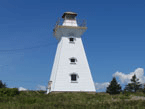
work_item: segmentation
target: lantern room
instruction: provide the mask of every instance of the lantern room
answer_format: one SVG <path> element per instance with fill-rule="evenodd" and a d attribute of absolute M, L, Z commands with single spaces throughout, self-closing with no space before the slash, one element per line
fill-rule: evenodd
<path fill-rule="evenodd" d="M 65 12 L 62 17 L 63 19 L 74 20 L 75 20 L 75 19 L 77 15 L 76 13 L 72 12 Z"/>
<path fill-rule="evenodd" d="M 73 12 L 65 12 L 62 17 L 64 20 L 63 24 L 61 25 L 66 26 L 78 26 L 77 23 L 76 18 L 77 14 Z"/>

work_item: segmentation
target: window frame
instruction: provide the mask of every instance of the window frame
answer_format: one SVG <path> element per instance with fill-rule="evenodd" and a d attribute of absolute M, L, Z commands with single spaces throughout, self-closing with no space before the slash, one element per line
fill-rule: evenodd
<path fill-rule="evenodd" d="M 71 73 L 70 76 L 70 82 L 73 83 L 78 83 L 78 81 L 79 77 L 77 73 Z M 72 80 L 72 75 L 75 75 L 76 76 L 76 80 Z"/>

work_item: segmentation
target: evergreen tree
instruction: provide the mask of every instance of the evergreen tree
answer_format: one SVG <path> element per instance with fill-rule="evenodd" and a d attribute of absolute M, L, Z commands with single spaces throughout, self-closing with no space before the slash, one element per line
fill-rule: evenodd
<path fill-rule="evenodd" d="M 1 79 L 0 82 L 0 88 L 6 88 L 6 84 L 4 83 L 2 83 Z"/>
<path fill-rule="evenodd" d="M 145 93 L 145 85 L 144 83 L 142 91 Z"/>
<path fill-rule="evenodd" d="M 142 85 L 141 85 L 139 81 L 138 83 L 139 80 L 136 76 L 135 74 L 134 74 L 131 79 L 131 83 L 128 83 L 128 86 L 127 84 L 124 90 L 130 92 L 135 92 L 139 90 L 139 88 L 140 90 Z"/>
<path fill-rule="evenodd" d="M 110 94 L 118 94 L 122 91 L 121 88 L 120 84 L 118 84 L 116 79 L 117 78 L 113 77 L 112 81 L 111 81 L 109 86 L 107 87 L 106 92 Z"/>

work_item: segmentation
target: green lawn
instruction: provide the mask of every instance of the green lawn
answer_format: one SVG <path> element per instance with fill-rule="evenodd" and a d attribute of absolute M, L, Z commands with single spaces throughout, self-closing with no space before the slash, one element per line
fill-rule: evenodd
<path fill-rule="evenodd" d="M 0 109 L 145 109 L 145 99 L 141 99 L 138 97 L 145 96 L 145 94 L 141 93 L 132 94 L 126 95 L 121 94 L 117 95 L 111 95 L 104 93 L 89 94 L 87 93 L 56 93 L 58 94 L 51 93 L 47 95 L 48 94 L 45 94 L 41 91 L 28 91 L 24 92 L 20 92 L 18 95 L 12 96 L 0 96 Z M 136 97 L 137 99 L 137 100 L 135 99 Z"/>

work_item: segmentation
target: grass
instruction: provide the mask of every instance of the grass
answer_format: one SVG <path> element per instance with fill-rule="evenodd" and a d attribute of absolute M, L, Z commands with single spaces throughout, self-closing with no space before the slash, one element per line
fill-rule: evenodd
<path fill-rule="evenodd" d="M 0 109 L 144 109 L 145 107 L 145 100 L 132 100 L 131 97 L 134 96 L 145 96 L 145 94 L 143 93 L 137 93 L 135 94 L 133 93 L 129 95 L 120 94 L 116 95 L 111 95 L 104 93 L 89 94 L 87 93 L 60 93 L 54 94 L 56 93 L 45 94 L 41 91 L 24 91 L 26 92 L 21 92 L 17 95 L 13 96 L 0 96 Z"/>

